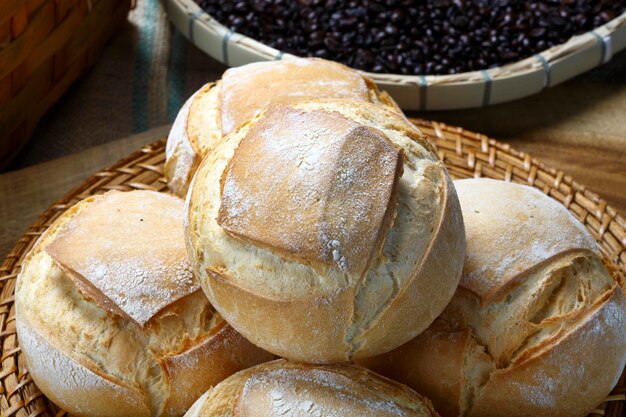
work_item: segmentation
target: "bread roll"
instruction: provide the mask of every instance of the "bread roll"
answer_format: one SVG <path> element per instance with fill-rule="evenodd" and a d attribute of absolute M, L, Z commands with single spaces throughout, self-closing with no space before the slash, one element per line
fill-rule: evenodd
<path fill-rule="evenodd" d="M 348 364 L 320 366 L 293 363 L 283 360 L 276 360 L 242 371 L 230 377 L 203 395 L 187 413 L 184 417 L 236 417 L 286 416 L 293 417 L 318 416 L 331 416 L 390 417 L 394 416 L 431 417 L 437 416 L 429 401 L 406 387 L 358 366 Z"/>
<path fill-rule="evenodd" d="M 188 100 L 178 114 L 167 141 L 165 172 L 169 187 L 178 195 L 184 198 L 190 181 L 202 157 L 225 135 L 260 112 L 270 102 L 286 104 L 307 99 L 327 98 L 356 99 L 381 104 L 400 113 L 400 109 L 387 93 L 378 91 L 372 80 L 356 71 L 335 62 L 314 58 L 286 58 L 280 61 L 258 62 L 227 70 L 220 81 L 206 84 Z"/>
<path fill-rule="evenodd" d="M 439 315 L 454 293 L 461 273 L 465 244 L 462 218 L 455 192 L 444 166 L 422 134 L 403 117 L 381 106 L 352 100 L 317 100 L 286 106 L 274 106 L 226 137 L 202 162 L 188 194 L 186 218 L 187 249 L 208 298 L 227 321 L 253 343 L 277 355 L 302 362 L 329 363 L 374 355 L 393 349 L 420 333 Z"/>
<path fill-rule="evenodd" d="M 455 181 L 463 213 L 467 237 L 467 251 L 461 284 L 450 304 L 436 322 L 423 334 L 396 350 L 361 362 L 373 369 L 406 384 L 432 399 L 438 412 L 447 417 L 460 416 L 487 417 L 495 416 L 582 417 L 604 400 L 616 383 L 626 363 L 626 301 L 623 289 L 605 267 L 595 242 L 586 230 L 561 204 L 531 187 L 485 179 Z"/>
<path fill-rule="evenodd" d="M 179 416 L 208 388 L 235 372 L 271 358 L 269 354 L 252 345 L 230 327 L 209 304 L 194 278 L 185 253 L 182 222 L 183 202 L 178 198 L 150 191 L 113 192 L 89 198 L 72 207 L 54 222 L 27 256 L 17 282 L 15 303 L 17 332 L 28 370 L 36 384 L 47 397 L 71 414 L 78 416 Z"/>

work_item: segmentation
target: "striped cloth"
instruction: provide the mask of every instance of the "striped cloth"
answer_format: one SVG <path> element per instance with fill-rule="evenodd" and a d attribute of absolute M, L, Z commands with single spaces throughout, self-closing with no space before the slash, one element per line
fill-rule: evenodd
<path fill-rule="evenodd" d="M 77 82 L 41 121 L 31 140 L 10 168 L 16 169 L 42 162 L 137 133 L 172 122 L 185 100 L 204 83 L 220 78 L 226 67 L 207 56 L 187 41 L 169 22 L 162 6 L 158 0 L 140 0 L 129 15 L 129 22 L 116 33 L 93 69 Z"/>

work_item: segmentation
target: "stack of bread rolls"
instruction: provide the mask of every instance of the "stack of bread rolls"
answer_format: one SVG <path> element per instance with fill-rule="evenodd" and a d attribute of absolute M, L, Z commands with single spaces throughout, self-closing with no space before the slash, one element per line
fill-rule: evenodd
<path fill-rule="evenodd" d="M 206 84 L 187 100 L 177 116 L 168 138 L 166 150 L 165 176 L 172 192 L 184 198 L 192 178 L 201 160 L 221 139 L 264 109 L 268 103 L 287 104 L 303 100 L 322 98 L 336 98 L 357 100 L 379 104 L 400 113 L 400 109 L 387 93 L 379 91 L 373 81 L 357 72 L 335 62 L 319 59 L 301 59 L 294 58 L 273 62 L 260 62 L 226 70 L 221 80 Z"/>
<path fill-rule="evenodd" d="M 112 192 L 89 198 L 71 208 L 46 231 L 25 260 L 16 289 L 17 330 L 29 373 L 43 392 L 58 405 L 76 416 L 187 416 L 191 417 L 266 416 L 584 416 L 611 391 L 626 361 L 626 301 L 623 288 L 604 266 L 593 238 L 562 206 L 529 187 L 480 180 L 452 183 L 444 165 L 424 135 L 407 120 L 391 98 L 366 77 L 342 65 L 318 59 L 291 59 L 247 65 L 226 71 L 222 79 L 201 88 L 181 109 L 168 139 L 164 174 L 173 195 L 148 191 Z"/>
<path fill-rule="evenodd" d="M 364 360 L 364 364 L 387 376 L 405 383 L 432 399 L 441 416 L 494 416 L 583 417 L 598 405 L 617 383 L 626 363 L 626 300 L 623 287 L 605 266 L 595 242 L 588 232 L 565 207 L 534 188 L 490 179 L 467 179 L 455 181 L 463 212 L 467 237 L 467 251 L 461 282 L 452 300 L 443 313 L 424 333 L 398 349 L 382 355 Z"/>
<path fill-rule="evenodd" d="M 184 246 L 183 227 L 183 201 L 177 197 L 151 191 L 111 192 L 81 201 L 59 217 L 38 241 L 25 260 L 16 288 L 17 333 L 29 372 L 39 388 L 52 400 L 74 416 L 180 416 L 205 391 L 236 371 L 272 359 L 272 355 L 253 345 L 230 327 L 207 301 L 193 275 Z"/>

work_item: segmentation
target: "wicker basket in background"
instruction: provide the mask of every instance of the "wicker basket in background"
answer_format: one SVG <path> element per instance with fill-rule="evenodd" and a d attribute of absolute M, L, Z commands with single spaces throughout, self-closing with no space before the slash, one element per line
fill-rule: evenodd
<path fill-rule="evenodd" d="M 525 59 L 499 67 L 450 75 L 412 75 L 365 73 L 374 80 L 379 87 L 389 93 L 403 110 L 445 110 L 478 107 L 511 101 L 537 93 L 545 88 L 555 86 L 573 77 L 611 60 L 612 56 L 626 47 L 626 12 L 590 32 L 575 36 L 565 43 L 550 48 Z M 256 40 L 232 31 L 203 10 L 195 0 L 161 0 L 171 21 L 188 40 L 212 57 L 229 66 L 235 67 L 253 62 L 280 59 L 286 54 Z"/>
<path fill-rule="evenodd" d="M 4 168 L 25 143 L 43 115 L 63 94 L 73 82 L 93 64 L 100 54 L 107 40 L 121 22 L 125 21 L 132 0 L 0 0 L 0 170 Z"/>

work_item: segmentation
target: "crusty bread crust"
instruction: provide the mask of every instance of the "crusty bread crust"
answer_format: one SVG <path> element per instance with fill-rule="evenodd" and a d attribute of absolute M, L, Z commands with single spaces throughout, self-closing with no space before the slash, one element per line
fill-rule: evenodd
<path fill-rule="evenodd" d="M 204 154 L 214 147 L 221 138 L 220 124 L 216 123 L 218 111 L 218 97 L 221 90 L 221 81 L 214 83 L 208 83 L 202 87 L 187 100 L 179 112 L 168 136 L 166 147 L 166 161 L 164 167 L 164 175 L 172 192 L 180 197 L 184 198 L 192 178 Z"/>
<path fill-rule="evenodd" d="M 403 151 L 386 138 L 378 129 L 367 127 L 335 114 L 321 111 L 303 111 L 281 105 L 272 105 L 240 142 L 220 180 L 221 200 L 217 223 L 230 234 L 259 246 L 264 246 L 280 253 L 287 258 L 299 259 L 302 263 L 335 265 L 346 271 L 363 273 L 380 254 L 384 238 L 392 224 L 397 209 L 397 184 L 403 168 Z M 344 216 L 353 211 L 355 216 Z M 274 152 L 265 152 L 269 147 Z"/>
<path fill-rule="evenodd" d="M 219 104 L 220 117 L 223 135 L 228 134 L 264 109 L 268 103 L 288 105 L 299 101 L 323 98 L 348 99 L 366 101 L 371 99 L 372 91 L 359 72 L 339 63 L 317 58 L 300 58 L 293 57 L 282 60 L 258 62 L 229 69 L 222 76 L 223 88 Z"/>
<path fill-rule="evenodd" d="M 505 293 L 518 284 L 516 278 L 523 277 L 523 273 L 539 263 L 552 257 L 570 250 L 585 249 L 600 254 L 598 246 L 581 223 L 558 202 L 550 198 L 538 190 L 533 188 L 491 179 L 454 181 L 458 193 L 463 195 L 464 206 L 472 208 L 463 209 L 467 235 L 472 237 L 472 241 L 468 240 L 467 253 L 460 285 L 476 294 L 483 299 L 496 299 L 499 293 Z M 498 198 L 497 203 L 498 210 L 493 210 L 494 198 Z"/>
<path fill-rule="evenodd" d="M 298 103 L 293 107 L 302 111 L 332 112 L 361 124 L 378 129 L 405 152 L 404 172 L 398 183 L 398 207 L 393 225 L 386 235 L 382 253 L 365 274 L 351 273 L 332 266 L 312 266 L 231 236 L 216 223 L 220 202 L 220 179 L 241 140 L 263 115 L 256 118 L 225 138 L 201 164 L 187 198 L 186 235 L 189 253 L 203 288 L 212 302 L 229 323 L 255 344 L 288 359 L 317 363 L 337 362 L 380 353 L 398 346 L 424 330 L 443 309 L 453 294 L 461 272 L 465 243 L 459 204 L 443 164 L 436 157 L 424 136 L 403 117 L 380 106 L 357 101 L 329 99 Z M 355 216 L 359 213 L 345 213 L 344 216 Z M 409 316 L 417 319 L 405 320 Z"/>
<path fill-rule="evenodd" d="M 316 366 L 289 362 L 281 359 L 263 364 L 240 372 L 227 379 L 201 397 L 184 417 L 251 417 L 271 415 L 305 416 L 316 415 L 326 415 L 390 417 L 394 416 L 431 417 L 437 416 L 429 401 L 405 386 L 382 377 L 359 366 L 347 364 L 328 366 Z"/>
<path fill-rule="evenodd" d="M 443 314 L 428 330 L 396 350 L 361 362 L 372 369 L 406 384 L 432 399 L 438 411 L 446 417 L 466 416 L 483 417 L 502 416 L 583 417 L 606 397 L 616 383 L 626 362 L 626 300 L 623 289 L 604 267 L 590 235 L 566 209 L 528 187 L 491 180 L 456 180 L 468 238 L 468 260 L 460 286 Z M 496 245 L 497 239 L 507 239 L 508 245 Z M 432 378 L 435 369 L 439 377 Z"/>
<path fill-rule="evenodd" d="M 121 315 L 102 308 L 80 290 L 46 252 L 45 248 L 93 203 L 107 196 L 91 197 L 70 208 L 48 228 L 25 259 L 16 287 L 16 312 L 17 332 L 29 372 L 40 389 L 58 405 L 76 416 L 176 416 L 182 414 L 202 392 L 236 371 L 272 358 L 270 354 L 254 346 L 231 328 L 212 308 L 201 291 L 197 290 L 181 298 L 172 294 L 168 304 L 142 325 Z M 147 191 L 126 193 L 113 192 L 116 198 L 123 194 L 138 193 L 145 198 Z M 160 213 L 160 206 L 152 204 L 153 213 Z M 86 239 L 91 238 L 88 231 L 84 231 Z M 181 256 L 186 257 L 183 245 Z M 176 198 L 154 193 L 165 198 Z M 147 204 L 154 201 L 144 198 Z"/>
<path fill-rule="evenodd" d="M 450 179 L 446 176 L 441 187 L 443 209 L 435 230 L 434 235 L 422 260 L 415 270 L 411 279 L 388 306 L 386 312 L 379 317 L 359 339 L 364 341 L 361 357 L 367 357 L 379 354 L 370 347 L 380 346 L 379 351 L 389 351 L 418 335 L 438 316 L 443 301 L 452 298 L 462 266 L 462 260 L 465 248 L 465 237 L 462 231 L 463 222 L 454 188 Z M 414 321 L 420 323 L 412 328 L 409 334 L 405 334 L 407 317 L 420 317 Z M 431 295 L 429 302 L 416 303 L 415 300 L 427 301 L 426 293 Z"/>
<path fill-rule="evenodd" d="M 205 340 L 183 352 L 163 359 L 163 364 L 169 377 L 170 395 L 165 404 L 165 414 L 173 416 L 180 415 L 182 410 L 187 410 L 207 388 L 214 386 L 231 375 L 241 370 L 275 358 L 274 356 L 256 347 L 243 337 L 224 321 L 220 320 Z"/>
<path fill-rule="evenodd" d="M 434 324 L 417 337 L 389 353 L 357 361 L 360 364 L 378 372 L 383 372 L 388 377 L 406 384 L 432 401 L 437 407 L 437 411 L 444 416 L 459 416 L 462 408 L 461 401 L 465 384 L 463 375 L 466 352 L 474 340 L 469 329 L 458 331 L 451 331 L 438 319 Z M 449 381 L 445 384 L 428 382 L 433 379 Z M 428 356 L 433 360 L 421 360 Z"/>
<path fill-rule="evenodd" d="M 166 194 L 140 190 L 129 193 L 111 192 L 90 198 L 88 204 L 81 208 L 80 214 L 67 221 L 63 228 L 44 249 L 73 282 L 80 291 L 95 304 L 104 309 L 143 326 L 163 308 L 199 290 L 186 256 L 182 224 L 183 201 L 179 198 Z"/>
<path fill-rule="evenodd" d="M 100 371 L 95 363 L 78 362 L 72 358 L 72 352 L 64 347 L 53 345 L 54 335 L 42 334 L 45 329 L 30 322 L 25 314 L 20 313 L 16 323 L 17 331 L 28 371 L 39 389 L 53 402 L 62 406 L 74 415 L 81 417 L 125 417 L 129 416 L 146 417 L 150 416 L 149 401 L 144 392 L 112 376 Z"/>
<path fill-rule="evenodd" d="M 348 98 L 360 98 L 386 107 L 400 114 L 400 108 L 386 92 L 379 90 L 371 79 L 340 64 L 315 58 L 294 58 L 285 60 L 250 64 L 227 70 L 225 76 L 234 75 L 233 87 L 241 87 L 242 93 L 236 88 L 232 100 L 250 98 L 249 103 L 233 104 L 234 108 L 241 107 L 248 117 L 257 114 L 271 101 L 286 102 L 293 99 L 306 100 L 321 97 Z M 195 93 L 180 110 L 168 137 L 166 151 L 165 176 L 171 190 L 180 197 L 185 197 L 192 178 L 201 160 L 215 145 L 222 138 L 222 79 L 214 83 L 208 83 Z M 327 83 L 335 77 L 344 81 L 349 80 L 349 84 L 357 87 L 360 92 L 354 89 L 328 88 L 328 85 L 322 85 L 316 90 L 311 88 L 313 79 L 307 82 L 308 90 L 302 92 L 303 82 L 297 78 L 290 81 L 273 73 L 283 71 L 294 66 L 297 62 L 305 69 L 298 74 L 315 78 L 324 76 Z M 270 100 L 261 99 L 267 91 L 271 89 Z M 235 128 L 230 125 L 224 130 L 224 135 Z M 239 124 L 240 116 L 235 123 Z"/>
<path fill-rule="evenodd" d="M 489 417 L 504 416 L 522 416 L 583 417 L 604 400 L 616 384 L 626 364 L 626 298 L 620 286 L 604 296 L 609 298 L 600 300 L 590 313 L 577 322 L 560 337 L 528 358 L 505 369 L 497 370 L 491 374 L 488 381 L 476 392 L 472 412 L 468 415 Z"/>

